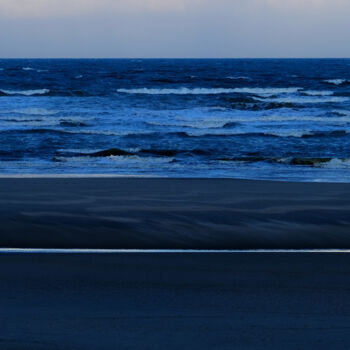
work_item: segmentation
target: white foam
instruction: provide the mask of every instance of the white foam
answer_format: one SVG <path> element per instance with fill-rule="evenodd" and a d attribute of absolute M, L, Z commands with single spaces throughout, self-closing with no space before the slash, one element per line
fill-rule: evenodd
<path fill-rule="evenodd" d="M 161 178 L 160 176 L 150 175 L 131 175 L 133 174 L 128 175 L 122 174 L 124 175 L 118 174 L 103 174 L 105 173 L 97 174 L 61 174 L 63 173 L 57 174 L 19 174 L 13 173 L 15 174 L 0 174 L 0 179 L 43 179 L 72 179 L 79 178 L 77 179 L 104 178 Z M 24 165 L 26 163 L 20 163 Z"/>
<path fill-rule="evenodd" d="M 253 80 L 249 77 L 243 76 L 227 76 L 226 79 L 235 80 L 246 80 L 250 81 Z"/>
<path fill-rule="evenodd" d="M 49 127 L 58 126 L 60 122 L 54 119 L 47 118 L 39 120 L 33 120 L 33 118 L 23 117 L 25 118 L 13 118 L 9 117 L 1 120 L 0 125 L 3 127 L 15 127 L 17 131 L 18 130 L 25 130 L 29 127 L 33 128 L 40 127 Z"/>
<path fill-rule="evenodd" d="M 349 81 L 350 80 L 344 79 L 331 79 L 327 80 L 324 80 L 324 82 L 335 85 L 341 85 Z"/>
<path fill-rule="evenodd" d="M 93 162 L 98 168 L 102 164 L 107 162 L 109 163 L 113 162 L 122 166 L 131 168 L 135 167 L 152 168 L 159 166 L 163 164 L 168 164 L 174 161 L 174 157 L 141 157 L 134 155 L 129 156 L 118 156 L 98 157 L 84 156 L 60 157 L 56 157 L 55 159 L 62 162 L 77 163 L 89 163 Z"/>
<path fill-rule="evenodd" d="M 281 94 L 295 93 L 302 89 L 297 87 L 285 88 L 194 88 L 190 89 L 190 88 L 183 87 L 181 88 L 166 88 L 162 89 L 152 88 L 146 88 L 124 89 L 119 89 L 116 91 L 120 93 L 135 94 L 158 95 L 168 95 L 172 94 L 179 95 L 199 95 L 222 94 L 242 93 L 249 94 L 253 94 L 265 96 L 269 96 Z"/>
<path fill-rule="evenodd" d="M 36 69 L 29 67 L 28 67 L 23 67 L 22 70 L 27 71 L 32 71 Z"/>
<path fill-rule="evenodd" d="M 328 162 L 322 163 L 317 164 L 318 167 L 325 168 L 338 169 L 349 168 L 350 166 L 350 158 L 342 159 L 338 158 L 334 158 Z"/>
<path fill-rule="evenodd" d="M 49 89 L 45 89 L 27 90 L 7 90 L 1 89 L 0 91 L 5 94 L 10 95 L 21 95 L 26 96 L 41 95 L 49 93 L 50 91 Z"/>
<path fill-rule="evenodd" d="M 49 115 L 54 115 L 60 112 L 53 110 L 49 110 L 42 108 L 24 108 L 22 109 L 16 109 L 10 112 L 11 114 L 11 112 L 19 114 L 36 115 L 44 116 Z"/>
<path fill-rule="evenodd" d="M 255 100 L 263 102 L 281 103 L 300 104 L 304 104 L 325 103 L 340 103 L 345 102 L 350 100 L 350 98 L 348 97 L 326 96 L 322 97 L 320 96 L 316 97 L 294 96 L 290 96 L 286 97 L 282 97 L 266 99 L 256 98 L 258 97 L 253 97 Z"/>
<path fill-rule="evenodd" d="M 334 93 L 331 91 L 324 91 L 310 90 L 306 90 L 308 91 L 303 91 L 303 93 L 309 96 L 332 96 Z"/>
<path fill-rule="evenodd" d="M 57 151 L 62 153 L 66 153 L 83 154 L 95 153 L 101 151 L 101 149 L 58 149 Z"/>

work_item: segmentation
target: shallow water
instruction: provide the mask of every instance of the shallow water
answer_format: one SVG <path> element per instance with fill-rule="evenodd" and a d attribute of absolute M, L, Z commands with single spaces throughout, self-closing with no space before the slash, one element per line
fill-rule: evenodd
<path fill-rule="evenodd" d="M 278 180 L 350 182 L 350 60 L 0 60 L 0 174 L 125 174 L 182 177 L 222 177 Z"/>

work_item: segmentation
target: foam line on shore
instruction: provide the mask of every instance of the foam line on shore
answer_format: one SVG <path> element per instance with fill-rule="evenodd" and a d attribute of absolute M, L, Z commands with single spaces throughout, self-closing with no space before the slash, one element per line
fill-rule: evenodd
<path fill-rule="evenodd" d="M 0 179 L 18 179 L 27 178 L 31 179 L 50 178 L 54 179 L 59 178 L 67 179 L 76 178 L 87 178 L 85 179 L 94 178 L 161 178 L 160 176 L 150 175 L 141 175 L 109 174 L 0 174 Z"/>
<path fill-rule="evenodd" d="M 293 249 L 266 249 L 244 250 L 216 250 L 174 249 L 47 249 L 25 248 L 0 248 L 0 254 L 141 254 L 213 254 L 227 253 L 240 254 L 258 253 L 262 254 L 271 253 L 299 253 L 303 254 L 308 253 L 350 253 L 350 249 L 299 249 L 301 250 Z"/>

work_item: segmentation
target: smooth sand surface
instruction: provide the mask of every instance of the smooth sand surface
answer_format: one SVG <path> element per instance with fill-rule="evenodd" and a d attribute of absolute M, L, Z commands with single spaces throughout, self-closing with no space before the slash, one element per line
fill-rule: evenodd
<path fill-rule="evenodd" d="M 293 253 L 287 254 L 222 254 L 215 254 L 49 254 L 0 254 L 0 350 L 95 350 L 138 349 L 142 350 L 199 349 L 279 349 L 349 349 L 350 342 L 350 254 Z"/>
<path fill-rule="evenodd" d="M 296 183 L 233 180 L 229 179 L 182 179 L 126 178 L 26 178 L 19 179 L 2 178 L 0 182 L 0 247 L 29 248 L 85 248 L 194 249 L 315 248 L 350 248 L 350 184 Z"/>

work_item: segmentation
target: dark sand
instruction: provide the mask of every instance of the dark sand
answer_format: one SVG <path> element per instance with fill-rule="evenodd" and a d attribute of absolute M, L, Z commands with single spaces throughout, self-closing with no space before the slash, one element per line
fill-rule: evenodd
<path fill-rule="evenodd" d="M 350 248 L 350 184 L 291 183 L 216 179 L 161 179 L 127 178 L 36 179 L 0 179 L 0 247 L 73 248 L 119 248 L 210 249 L 291 248 Z"/>
<path fill-rule="evenodd" d="M 270 350 L 291 349 L 343 350 L 350 348 L 350 254 L 293 253 L 281 254 L 224 254 L 91 254 L 82 255 L 42 254 L 0 254 L 0 350 L 113 350 L 138 349 L 142 350 L 217 349 L 266 349 Z"/>

